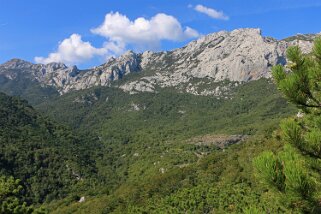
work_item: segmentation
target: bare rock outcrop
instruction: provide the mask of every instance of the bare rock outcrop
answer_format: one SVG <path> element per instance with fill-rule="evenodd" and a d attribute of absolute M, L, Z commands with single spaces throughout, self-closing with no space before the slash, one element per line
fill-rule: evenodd
<path fill-rule="evenodd" d="M 139 78 L 131 79 L 117 86 L 123 90 L 130 93 L 149 92 L 155 92 L 157 88 L 173 87 L 184 92 L 200 95 L 217 95 L 226 92 L 226 87 L 219 84 L 221 82 L 226 80 L 232 82 L 245 82 L 262 78 L 269 78 L 271 75 L 270 69 L 274 64 L 286 64 L 286 49 L 292 45 L 299 45 L 305 53 L 311 51 L 313 39 L 318 35 L 299 35 L 280 40 L 262 36 L 260 29 L 249 29 L 238 29 L 230 32 L 222 31 L 205 36 L 191 42 L 184 47 L 176 49 L 172 51 L 160 52 L 153 52 L 149 51 L 139 54 L 129 51 L 117 58 L 111 58 L 105 63 L 99 66 L 85 70 L 80 70 L 75 66 L 69 67 L 61 63 L 35 64 L 18 59 L 14 59 L 0 65 L 0 75 L 1 75 L 11 80 L 17 78 L 18 75 L 24 75 L 33 80 L 35 80 L 46 86 L 53 86 L 62 94 L 75 90 L 85 89 L 95 86 L 109 86 L 114 81 L 122 78 L 126 75 L 137 72 L 144 72 Z M 204 87 L 210 83 L 219 83 L 215 87 L 209 88 Z"/>

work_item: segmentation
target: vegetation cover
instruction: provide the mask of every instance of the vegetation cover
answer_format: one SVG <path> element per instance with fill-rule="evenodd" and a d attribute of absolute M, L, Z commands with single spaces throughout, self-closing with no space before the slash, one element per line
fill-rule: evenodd
<path fill-rule="evenodd" d="M 277 138 L 285 144 L 283 150 L 277 153 L 269 151 L 263 153 L 254 160 L 254 165 L 263 181 L 267 183 L 269 187 L 273 188 L 281 193 L 284 199 L 284 203 L 291 207 L 299 212 L 317 213 L 321 212 L 320 205 L 321 190 L 320 181 L 320 169 L 321 128 L 321 119 L 320 115 L 321 103 L 320 85 L 321 81 L 321 38 L 316 38 L 313 50 L 310 55 L 303 55 L 301 51 L 298 47 L 290 47 L 286 53 L 290 62 L 287 67 L 279 66 L 275 66 L 273 70 L 273 75 L 279 88 L 285 95 L 288 100 L 297 105 L 301 112 L 298 113 L 297 117 L 283 120 L 280 126 L 281 128 Z"/>
<path fill-rule="evenodd" d="M 99 87 L 70 93 L 34 103 L 37 112 L 27 102 L 15 97 L 0 94 L 0 164 L 1 168 L 0 195 L 2 213 L 28 213 L 36 212 L 63 213 L 265 213 L 320 213 L 320 189 L 321 120 L 320 118 L 321 40 L 317 38 L 313 53 L 304 56 L 296 46 L 288 49 L 288 57 L 291 62 L 286 67 L 278 66 L 274 67 L 273 74 L 277 87 L 293 105 L 289 105 L 280 95 L 272 81 L 262 79 L 244 84 L 234 89 L 227 98 L 207 97 L 184 94 L 171 89 L 163 89 L 158 94 L 144 93 L 130 95 L 116 88 Z M 230 136 L 241 135 L 245 139 L 228 147 L 220 147 L 213 143 L 217 136 Z M 279 128 L 280 120 L 297 112 L 295 105 L 300 109 L 299 115 L 282 120 Z M 206 135 L 211 140 L 205 143 L 199 140 Z"/>
<path fill-rule="evenodd" d="M 58 125 L 37 113 L 27 102 L 14 97 L 10 97 L 0 92 L 0 168 L 1 176 L 1 184 L 2 197 L 6 197 L 1 202 L 3 207 L 10 207 L 14 205 L 5 205 L 9 202 L 18 205 L 43 203 L 45 201 L 65 197 L 69 191 L 72 185 L 76 184 L 78 179 L 86 176 L 92 169 L 90 159 L 85 158 L 89 153 L 84 149 L 86 145 L 84 141 L 74 135 L 71 130 L 63 126 Z M 19 195 L 19 200 L 11 197 Z M 2 212 L 7 213 L 6 208 Z M 13 180 L 13 177 L 20 180 Z M 24 203 L 20 204 L 21 199 Z M 17 209 L 13 206 L 12 209 Z"/>

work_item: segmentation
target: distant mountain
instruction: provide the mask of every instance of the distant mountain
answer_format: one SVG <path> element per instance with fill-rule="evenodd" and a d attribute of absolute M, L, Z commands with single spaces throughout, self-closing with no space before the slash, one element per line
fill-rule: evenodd
<path fill-rule="evenodd" d="M 85 70 L 79 70 L 76 66 L 68 67 L 62 63 L 34 64 L 18 59 L 13 59 L 0 66 L 0 89 L 7 92 L 11 90 L 12 94 L 18 94 L 23 92 L 13 91 L 11 82 L 15 81 L 15 87 L 19 79 L 24 79 L 17 85 L 32 81 L 32 86 L 38 85 L 38 92 L 45 88 L 49 90 L 55 89 L 61 94 L 74 90 L 86 89 L 95 86 L 111 86 L 114 80 L 118 80 L 131 73 L 141 73 L 115 86 L 129 93 L 145 92 L 154 92 L 158 88 L 173 87 L 184 92 L 200 95 L 215 95 L 220 94 L 221 88 L 208 88 L 201 90 L 208 82 L 219 82 L 224 80 L 242 82 L 270 77 L 270 67 L 279 63 L 284 64 L 286 60 L 285 53 L 288 46 L 298 45 L 306 52 L 311 50 L 313 38 L 317 35 L 299 35 L 282 40 L 262 36 L 260 29 L 238 29 L 230 32 L 223 31 L 205 36 L 183 47 L 172 51 L 154 52 L 147 51 L 139 54 L 129 51 L 117 58 L 111 58 L 105 64 Z M 24 85 L 23 91 L 32 87 Z M 45 97 L 47 92 L 43 92 Z M 52 90 L 49 94 L 53 94 Z"/>

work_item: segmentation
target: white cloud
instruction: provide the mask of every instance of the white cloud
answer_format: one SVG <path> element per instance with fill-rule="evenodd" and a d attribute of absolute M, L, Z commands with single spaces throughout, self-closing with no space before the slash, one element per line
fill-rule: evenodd
<path fill-rule="evenodd" d="M 207 15 L 215 19 L 228 20 L 229 18 L 228 16 L 223 13 L 223 11 L 219 11 L 212 8 L 206 7 L 202 5 L 199 4 L 194 7 L 194 11 L 195 10 L 199 12 Z M 190 8 L 190 5 L 189 6 Z"/>
<path fill-rule="evenodd" d="M 105 47 L 101 48 L 96 48 L 92 46 L 89 42 L 86 42 L 82 41 L 82 39 L 80 35 L 76 34 L 72 34 L 69 38 L 65 39 L 59 44 L 58 49 L 56 52 L 50 53 L 48 57 L 47 58 L 43 57 L 35 57 L 35 61 L 38 63 L 43 63 L 45 64 L 53 62 L 63 62 L 67 64 L 72 64 L 82 62 L 88 60 L 92 58 L 96 55 L 103 55 L 107 53 L 107 49 Z"/>
<path fill-rule="evenodd" d="M 57 51 L 49 54 L 48 57 L 35 57 L 34 60 L 38 63 L 46 64 L 52 62 L 62 62 L 70 65 L 84 62 L 89 60 L 96 56 L 101 56 L 106 59 L 110 57 L 119 55 L 125 52 L 128 45 L 130 45 L 139 50 L 153 49 L 158 48 L 162 40 L 177 41 L 182 41 L 186 39 L 198 37 L 199 33 L 195 30 L 189 27 L 183 28 L 180 23 L 175 17 L 161 13 L 157 14 L 149 20 L 142 17 L 138 18 L 133 21 L 129 20 L 126 16 L 117 12 L 115 13 L 111 12 L 111 13 L 106 14 L 104 22 L 98 27 L 91 30 L 92 33 L 105 37 L 107 39 L 101 48 L 93 47 L 90 42 L 84 42 L 79 34 L 74 34 L 60 42 Z"/>
<path fill-rule="evenodd" d="M 186 39 L 198 37 L 199 33 L 195 30 L 189 27 L 183 28 L 180 23 L 175 17 L 162 13 L 156 15 L 149 20 L 142 17 L 140 17 L 132 21 L 125 16 L 117 12 L 115 13 L 111 12 L 111 13 L 106 14 L 104 22 L 98 27 L 91 30 L 92 33 L 100 35 L 106 37 L 110 41 L 125 44 L 130 44 L 140 49 L 155 48 L 159 46 L 161 40 L 178 41 L 182 41 Z"/>

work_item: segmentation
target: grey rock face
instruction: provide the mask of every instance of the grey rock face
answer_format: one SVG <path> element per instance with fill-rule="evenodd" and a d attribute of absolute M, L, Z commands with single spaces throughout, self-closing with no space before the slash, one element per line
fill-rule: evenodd
<path fill-rule="evenodd" d="M 121 86 L 122 89 L 131 93 L 136 93 L 140 91 L 150 91 L 154 89 L 156 85 L 162 87 L 178 87 L 183 83 L 188 83 L 184 90 L 186 92 L 198 95 L 220 95 L 222 91 L 218 90 L 219 88 L 198 92 L 198 85 L 205 85 L 201 82 L 191 84 L 193 79 L 209 79 L 213 82 L 218 82 L 225 80 L 240 82 L 245 82 L 262 78 L 269 78 L 271 74 L 270 70 L 273 65 L 286 63 L 286 58 L 285 53 L 287 48 L 292 45 L 299 45 L 305 53 L 311 51 L 313 39 L 309 39 L 302 40 L 298 38 L 287 41 L 283 40 L 279 41 L 275 39 L 262 36 L 260 29 L 238 29 L 231 32 L 223 31 L 205 36 L 188 44 L 187 46 L 168 52 L 153 53 L 148 51 L 141 54 L 141 66 L 143 70 L 153 70 L 154 74 L 145 76 L 139 80 L 127 83 Z"/>
<path fill-rule="evenodd" d="M 40 64 L 34 64 L 18 59 L 14 59 L 0 65 L 0 74 L 10 79 L 16 78 L 18 74 L 23 74 L 39 82 L 44 85 L 54 86 L 62 94 L 66 93 L 72 90 L 77 90 L 89 88 L 95 86 L 106 86 L 110 85 L 112 81 L 117 80 L 130 73 L 137 72 L 145 72 L 141 78 L 134 80 L 130 80 L 119 86 L 122 90 L 130 93 L 149 92 L 155 92 L 155 88 L 160 87 L 173 87 L 186 92 L 199 95 L 213 95 L 222 94 L 221 88 L 225 88 L 218 86 L 212 89 L 205 89 L 202 91 L 198 90 L 210 82 L 220 82 L 224 80 L 228 80 L 234 82 L 245 82 L 262 78 L 269 78 L 271 75 L 270 70 L 272 66 L 279 63 L 284 64 L 286 63 L 285 53 L 287 48 L 292 45 L 298 45 L 302 48 L 304 52 L 309 52 L 312 47 L 312 41 L 316 35 L 299 35 L 279 41 L 275 39 L 262 36 L 260 29 L 239 29 L 229 32 L 223 31 L 202 37 L 197 40 L 190 43 L 184 47 L 167 52 L 160 52 L 156 53 L 148 51 L 139 54 L 129 51 L 117 58 L 111 58 L 105 64 L 86 70 L 79 70 L 76 66 L 68 67 L 61 63 L 51 63 L 46 65 Z"/>
<path fill-rule="evenodd" d="M 111 81 L 119 79 L 128 73 L 140 71 L 140 59 L 138 55 L 130 51 L 116 59 L 112 58 L 105 64 L 86 70 L 79 70 L 76 66 L 68 67 L 62 63 L 37 64 L 33 64 L 22 60 L 16 59 L 11 60 L 1 65 L 0 66 L 0 74 L 10 79 L 14 79 L 20 74 L 24 74 L 30 78 L 38 81 L 44 85 L 53 86 L 62 94 L 69 92 L 67 91 L 84 89 L 99 85 L 105 86 L 109 84 Z"/>
<path fill-rule="evenodd" d="M 146 88 L 152 89 L 155 84 L 165 87 L 175 87 L 180 84 L 189 82 L 193 78 L 208 78 L 216 82 L 224 80 L 237 81 L 241 82 L 245 81 L 254 80 L 264 77 L 270 77 L 270 67 L 278 63 L 285 61 L 284 53 L 287 46 L 287 42 L 279 42 L 275 40 L 269 40 L 262 37 L 259 29 L 241 29 L 230 32 L 223 31 L 206 36 L 194 41 L 182 48 L 169 52 L 154 53 L 148 52 L 143 53 L 141 66 L 143 70 L 152 70 L 157 72 L 153 75 L 145 77 L 141 80 L 129 83 L 120 87 L 127 91 L 140 90 Z"/>

